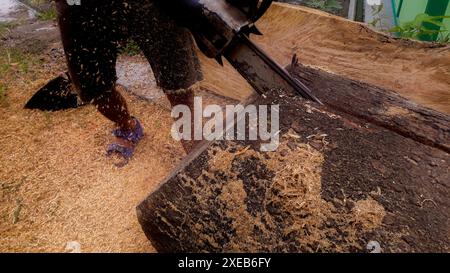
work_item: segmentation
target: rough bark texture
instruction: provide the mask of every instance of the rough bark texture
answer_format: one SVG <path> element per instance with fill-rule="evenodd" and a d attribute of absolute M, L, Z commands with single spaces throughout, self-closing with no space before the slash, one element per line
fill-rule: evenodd
<path fill-rule="evenodd" d="M 246 251 L 269 252 L 363 252 L 371 241 L 379 242 L 383 252 L 446 252 L 450 251 L 450 174 L 449 167 L 450 155 L 444 150 L 448 145 L 448 117 L 412 105 L 395 96 L 379 98 L 389 92 L 363 84 L 312 70 L 302 70 L 301 78 L 320 94 L 327 104 L 339 107 L 338 111 L 304 102 L 298 98 L 275 92 L 257 100 L 257 104 L 280 104 L 280 147 L 276 152 L 266 153 L 259 151 L 260 142 L 230 141 L 209 143 L 185 160 L 161 186 L 137 207 L 138 218 L 146 234 L 159 252 L 227 252 Z M 385 113 L 396 110 L 402 114 Z M 427 141 L 415 136 L 424 136 Z"/>
<path fill-rule="evenodd" d="M 299 65 L 294 63 L 287 68 L 292 75 L 308 85 L 313 90 L 315 95 L 325 104 L 337 111 L 357 117 L 367 122 L 381 126 L 422 143 L 450 152 L 450 116 L 421 106 L 403 98 L 393 92 L 352 80 L 346 80 L 339 76 L 327 73 L 323 71 Z"/>

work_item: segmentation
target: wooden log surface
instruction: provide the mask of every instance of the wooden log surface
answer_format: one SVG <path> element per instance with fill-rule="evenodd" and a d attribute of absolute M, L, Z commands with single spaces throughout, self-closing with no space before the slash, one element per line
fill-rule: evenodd
<path fill-rule="evenodd" d="M 268 252 L 311 252 L 366 251 L 368 244 L 379 243 L 383 252 L 405 252 L 409 251 L 450 252 L 450 157 L 448 153 L 448 117 L 412 104 L 384 90 L 337 76 L 300 67 L 296 72 L 323 99 L 328 106 L 319 106 L 305 102 L 298 98 L 275 92 L 264 98 L 258 98 L 256 104 L 280 104 L 280 148 L 275 152 L 259 152 L 259 142 L 233 141 L 219 141 L 208 143 L 192 154 L 152 193 L 137 207 L 138 217 L 145 233 L 157 250 L 163 252 L 228 252 L 245 251 Z"/>
<path fill-rule="evenodd" d="M 316 69 L 300 65 L 294 62 L 286 69 L 296 78 L 302 81 L 313 90 L 315 95 L 325 104 L 334 110 L 343 113 L 359 118 L 366 122 L 378 125 L 386 128 L 406 137 L 410 138 L 422 143 L 450 152 L 450 116 L 422 106 L 406 99 L 393 92 L 363 83 L 348 79 Z"/>

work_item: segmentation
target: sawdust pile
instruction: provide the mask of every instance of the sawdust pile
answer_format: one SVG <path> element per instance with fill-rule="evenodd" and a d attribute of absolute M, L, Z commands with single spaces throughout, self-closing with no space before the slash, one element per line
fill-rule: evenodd
<path fill-rule="evenodd" d="M 1 64 L 9 68 L 1 74 L 0 85 L 5 88 L 4 97 L 0 102 L 0 234 L 0 252 L 64 252 L 67 242 L 80 242 L 82 252 L 150 252 L 154 251 L 141 229 L 136 217 L 135 206 L 152 191 L 185 156 L 182 146 L 171 138 L 170 127 L 173 122 L 168 101 L 157 87 L 148 62 L 141 56 L 120 56 L 117 68 L 120 83 L 124 88 L 119 88 L 126 98 L 133 114 L 141 119 L 146 135 L 139 145 L 135 156 L 129 165 L 121 169 L 114 167 L 115 160 L 106 159 L 105 148 L 114 138 L 110 135 L 114 125 L 104 118 L 91 106 L 53 113 L 47 112 L 24 110 L 23 106 L 36 90 L 66 69 L 60 43 L 39 58 L 34 55 L 26 55 L 26 70 L 23 63 L 12 63 L 6 58 L 1 58 Z M 203 97 L 205 104 L 223 104 L 231 100 L 208 94 L 203 86 L 196 94 Z"/>
<path fill-rule="evenodd" d="M 126 95 L 133 113 L 140 118 L 146 131 L 146 136 L 140 144 L 135 156 L 129 165 L 121 169 L 114 167 L 113 162 L 105 157 L 105 148 L 113 139 L 110 133 L 113 128 L 112 124 L 100 116 L 92 106 L 53 113 L 24 110 L 22 107 L 35 91 L 49 80 L 64 70 L 64 60 L 58 57 L 54 60 L 45 58 L 42 62 L 31 63 L 26 71 L 13 67 L 2 75 L 0 84 L 6 88 L 6 97 L 0 108 L 0 252 L 64 252 L 67 243 L 73 241 L 80 243 L 82 252 L 150 252 L 155 251 L 143 233 L 137 221 L 135 207 L 167 174 L 184 157 L 184 152 L 180 144 L 173 141 L 170 135 L 170 127 L 172 120 L 169 112 L 164 107 Z"/>
<path fill-rule="evenodd" d="M 232 220 L 232 226 L 236 233 L 223 248 L 224 252 L 259 251 L 264 250 L 264 244 L 275 245 L 279 244 L 276 238 L 266 237 L 259 241 L 255 240 L 255 229 L 265 236 L 281 229 L 282 233 L 279 237 L 290 238 L 299 244 L 304 252 L 335 252 L 348 251 L 361 247 L 360 232 L 369 232 L 381 226 L 385 213 L 384 207 L 370 197 L 365 200 L 347 200 L 343 201 L 355 204 L 353 208 L 347 212 L 336 209 L 333 202 L 328 202 L 322 198 L 321 170 L 324 159 L 323 154 L 308 144 L 302 143 L 293 131 L 283 136 L 278 152 L 263 154 L 247 147 L 241 147 L 234 151 L 216 148 L 209 151 L 214 155 L 208 165 L 208 169 L 196 182 L 184 175 L 182 179 L 191 180 L 192 185 L 196 185 L 194 194 L 202 207 L 207 203 L 206 196 L 214 196 L 214 192 L 219 189 L 209 185 L 221 180 L 215 176 L 227 175 L 227 183 L 220 188 L 219 203 L 215 205 L 225 212 L 225 217 Z M 270 181 L 263 178 L 250 177 L 249 180 L 256 179 L 259 186 L 249 189 L 235 169 L 237 162 L 245 162 L 257 169 L 257 173 L 275 173 L 274 177 Z M 215 240 L 208 238 L 207 232 L 201 232 L 204 226 L 197 224 L 193 227 L 203 239 L 213 245 Z M 261 210 L 255 209 L 253 202 L 260 202 Z M 208 182 L 208 186 L 198 186 Z"/>

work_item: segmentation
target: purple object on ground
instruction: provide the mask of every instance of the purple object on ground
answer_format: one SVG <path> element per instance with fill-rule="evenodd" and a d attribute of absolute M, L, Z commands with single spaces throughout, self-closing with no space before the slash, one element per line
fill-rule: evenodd
<path fill-rule="evenodd" d="M 142 138 L 144 135 L 143 128 L 138 120 L 134 116 L 133 118 L 136 122 L 136 127 L 134 131 L 131 130 L 125 131 L 120 128 L 113 130 L 112 134 L 115 136 L 124 140 L 132 142 L 133 144 L 137 144 Z"/>
<path fill-rule="evenodd" d="M 125 160 L 125 162 L 117 165 L 119 167 L 125 166 L 132 157 L 134 153 L 134 150 L 138 143 L 144 136 L 143 128 L 140 123 L 137 119 L 133 117 L 136 122 L 135 130 L 125 131 L 119 128 L 118 128 L 113 131 L 113 135 L 117 137 L 126 141 L 131 142 L 132 146 L 128 147 L 117 143 L 113 143 L 108 146 L 107 152 L 107 156 L 110 156 L 114 154 L 118 154 L 122 156 Z"/>

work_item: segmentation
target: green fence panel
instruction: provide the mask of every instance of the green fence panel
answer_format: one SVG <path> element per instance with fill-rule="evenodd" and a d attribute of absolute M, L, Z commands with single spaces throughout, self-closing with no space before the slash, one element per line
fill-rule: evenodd
<path fill-rule="evenodd" d="M 450 0 L 429 0 L 426 9 L 425 13 L 431 16 L 444 16 L 447 10 Z M 420 36 L 421 40 L 428 41 L 434 41 L 438 38 L 438 34 L 434 34 L 430 35 L 426 35 Z M 429 23 L 424 23 L 424 27 L 425 27 L 432 30 L 440 30 L 441 28 L 442 27 Z M 441 19 L 440 22 L 443 22 L 443 19 Z"/>
<path fill-rule="evenodd" d="M 395 24 L 398 25 L 402 24 L 402 23 L 414 20 L 417 15 L 422 13 L 426 13 L 431 16 L 437 16 L 450 15 L 450 0 L 391 0 L 393 8 L 393 13 Z M 438 38 L 438 34 L 431 35 L 424 35 L 420 37 L 421 40 L 428 41 L 434 41 Z M 429 23 L 425 23 L 424 26 L 429 29 L 434 30 L 440 30 L 440 27 Z M 444 20 L 440 20 L 446 25 L 446 30 L 450 30 L 450 22 L 449 18 Z"/>

